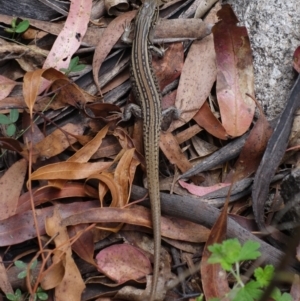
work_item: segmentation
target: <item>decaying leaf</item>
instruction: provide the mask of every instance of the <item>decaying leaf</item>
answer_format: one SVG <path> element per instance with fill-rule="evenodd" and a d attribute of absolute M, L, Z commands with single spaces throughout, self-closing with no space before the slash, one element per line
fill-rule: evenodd
<path fill-rule="evenodd" d="M 253 119 L 255 107 L 255 103 L 246 93 L 254 96 L 254 76 L 253 71 L 252 56 L 249 39 L 246 28 L 237 26 L 238 20 L 230 6 L 226 3 L 218 13 L 218 17 L 222 20 L 213 27 L 214 42 L 216 53 L 217 71 L 217 83 L 216 87 L 217 97 L 220 109 L 222 123 L 228 135 L 234 137 L 239 136 L 247 131 Z"/>

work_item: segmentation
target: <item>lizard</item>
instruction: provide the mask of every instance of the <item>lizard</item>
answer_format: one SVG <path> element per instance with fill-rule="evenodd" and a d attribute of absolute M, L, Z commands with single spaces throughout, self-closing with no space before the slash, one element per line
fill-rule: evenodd
<path fill-rule="evenodd" d="M 156 23 L 158 19 L 158 5 L 157 0 L 145 0 L 139 9 L 135 19 L 135 26 L 134 37 L 132 44 L 130 71 L 131 80 L 134 94 L 141 108 L 143 121 L 143 138 L 146 166 L 148 191 L 151 207 L 152 223 L 154 239 L 154 250 L 153 273 L 152 284 L 149 301 L 155 300 L 155 296 L 158 284 L 160 259 L 161 241 L 161 212 L 160 201 L 159 178 L 159 140 L 162 120 L 161 113 L 161 95 L 155 75 L 152 66 L 152 58 L 150 50 L 154 47 L 151 41 L 151 35 Z"/>

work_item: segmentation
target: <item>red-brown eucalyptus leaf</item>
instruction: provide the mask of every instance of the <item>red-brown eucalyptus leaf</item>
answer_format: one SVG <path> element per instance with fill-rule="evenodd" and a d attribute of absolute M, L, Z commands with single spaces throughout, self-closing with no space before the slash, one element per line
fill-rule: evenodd
<path fill-rule="evenodd" d="M 222 269 L 220 264 L 210 264 L 207 262 L 209 257 L 210 257 L 211 253 L 208 249 L 208 246 L 212 245 L 215 243 L 222 243 L 223 240 L 226 239 L 227 225 L 227 216 L 228 200 L 227 200 L 220 215 L 212 228 L 204 249 L 203 251 L 201 264 L 200 269 L 201 273 L 202 285 L 204 293 L 206 300 L 210 300 L 211 298 L 222 298 L 222 300 L 223 301 L 229 301 L 228 298 L 223 298 L 222 297 L 230 290 L 228 283 L 227 276 L 226 272 Z"/>
<path fill-rule="evenodd" d="M 24 76 L 23 81 L 23 94 L 24 100 L 29 110 L 32 119 L 33 107 L 37 99 L 37 97 L 40 91 L 40 87 L 42 82 L 42 76 L 45 70 L 46 69 L 38 69 L 36 70 L 31 72 L 27 72 Z"/>
<path fill-rule="evenodd" d="M 106 126 L 100 130 L 94 138 L 87 143 L 72 156 L 65 162 L 70 162 L 84 163 L 88 161 L 97 150 L 100 146 L 104 137 L 106 136 L 108 130 L 108 126 Z M 51 180 L 49 184 L 58 188 L 62 188 L 65 184 L 66 180 L 59 179 L 61 180 L 56 179 L 58 180 L 52 181 Z"/>
<path fill-rule="evenodd" d="M 300 46 L 298 47 L 297 47 L 293 55 L 293 66 L 295 70 L 299 73 L 300 73 Z"/>
<path fill-rule="evenodd" d="M 72 249 L 80 258 L 93 265 L 96 265 L 93 256 L 94 258 L 94 243 L 92 230 L 83 231 L 87 228 L 87 225 L 83 224 L 82 225 L 78 225 L 69 227 L 68 230 L 69 237 L 72 238 L 77 235 L 79 235 L 76 239 L 72 244 Z"/>
<path fill-rule="evenodd" d="M 223 140 L 227 140 L 227 134 L 223 126 L 220 122 L 215 116 L 212 112 L 207 102 L 205 102 L 193 118 L 197 123 L 200 127 L 202 127 L 208 132 L 213 135 L 213 136 Z"/>
<path fill-rule="evenodd" d="M 183 68 L 177 92 L 176 101 L 176 107 L 181 111 L 181 120 L 177 120 L 172 123 L 170 129 L 171 131 L 181 126 L 192 119 L 207 98 L 216 79 L 216 73 L 215 54 L 212 35 L 210 35 L 199 41 L 193 42 L 186 59 Z"/>
<path fill-rule="evenodd" d="M 182 71 L 184 58 L 184 51 L 182 43 L 171 43 L 168 47 L 163 57 L 161 58 L 157 57 L 153 57 L 152 62 L 153 67 L 160 89 L 161 90 L 180 76 Z"/>
<path fill-rule="evenodd" d="M 81 183 L 70 182 L 65 184 L 65 186 L 60 189 L 52 186 L 46 186 L 39 188 L 33 189 L 32 192 L 35 206 L 41 205 L 41 204 L 55 200 L 73 198 L 79 198 L 88 197 L 96 199 L 98 196 L 97 190 L 90 186 L 85 185 Z M 19 197 L 16 214 L 25 212 L 31 209 L 30 193 L 26 192 Z"/>
<path fill-rule="evenodd" d="M 137 248 L 127 244 L 123 244 L 119 245 L 114 245 L 106 248 L 99 252 L 96 257 L 98 268 L 99 271 L 104 274 L 112 280 L 119 284 L 121 284 L 129 280 L 138 280 L 152 272 L 151 264 L 147 256 Z"/>
<path fill-rule="evenodd" d="M 97 208 L 78 213 L 63 220 L 62 222 L 64 226 L 76 225 L 84 223 L 101 223 L 112 222 L 132 224 L 149 228 L 151 227 L 151 215 L 150 210 L 140 206 L 136 206 L 135 208 L 130 208 L 126 209 L 122 208 Z M 183 241 L 200 242 L 206 241 L 210 230 L 200 225 L 174 218 L 162 217 L 161 231 L 163 236 L 173 239 L 178 239 Z"/>
<path fill-rule="evenodd" d="M 31 239 L 36 237 L 37 230 L 39 231 L 40 235 L 45 235 L 45 217 L 53 215 L 53 206 L 41 209 L 36 209 L 35 212 L 38 224 L 38 230 L 35 229 L 32 210 L 23 213 L 17 214 L 8 218 L 0 222 L 0 247 L 14 245 Z M 73 214 L 82 210 L 86 210 L 90 208 L 95 208 L 99 206 L 99 202 L 93 201 L 86 202 L 76 202 L 69 204 L 64 205 L 60 204 L 59 207 L 63 219 Z"/>
<path fill-rule="evenodd" d="M 55 163 L 44 166 L 32 173 L 30 180 L 58 180 L 56 179 L 73 180 L 84 179 L 96 173 L 98 173 L 110 167 L 111 162 L 99 162 L 89 163 L 67 162 L 58 162 L 60 163 Z"/>
<path fill-rule="evenodd" d="M 129 202 L 129 193 L 131 189 L 132 182 L 136 171 L 137 166 L 141 163 L 133 158 L 135 151 L 134 147 L 133 149 L 129 149 L 124 152 L 122 157 L 119 162 L 114 173 L 114 180 L 118 187 L 120 199 L 121 203 L 114 205 L 119 207 L 124 206 Z"/>
<path fill-rule="evenodd" d="M 232 180 L 234 174 L 234 180 L 238 181 L 244 178 L 249 177 L 256 171 L 260 163 L 262 157 L 266 148 L 268 141 L 270 137 L 273 132 L 273 128 L 271 127 L 262 110 L 261 110 L 259 118 L 254 126 L 251 131 L 242 149 L 239 157 L 235 164 L 234 169 L 234 173 L 232 172 L 227 176 L 225 182 L 230 183 Z"/>
<path fill-rule="evenodd" d="M 212 186 L 206 187 L 198 186 L 193 184 L 187 183 L 181 180 L 178 180 L 179 184 L 184 188 L 188 190 L 191 194 L 199 196 L 203 196 L 207 194 L 220 189 L 226 187 L 231 184 L 226 183 L 222 183 L 216 184 Z"/>
<path fill-rule="evenodd" d="M 113 20 L 108 26 L 105 30 L 95 49 L 93 60 L 93 74 L 94 80 L 99 91 L 100 91 L 100 88 L 98 74 L 101 66 L 103 62 L 113 47 L 123 34 L 125 25 L 130 23 L 136 14 L 136 11 L 131 11 L 122 14 Z"/>
<path fill-rule="evenodd" d="M 213 27 L 214 43 L 216 52 L 217 70 L 218 68 L 216 91 L 221 115 L 222 123 L 228 135 L 234 137 L 242 135 L 248 130 L 253 118 L 255 107 L 255 103 L 246 93 L 254 96 L 254 80 L 252 56 L 248 34 L 246 28 L 237 26 L 238 20 L 231 9 L 230 5 L 226 4 L 222 8 L 218 13 L 218 17 L 222 20 Z"/>
<path fill-rule="evenodd" d="M 19 197 L 24 184 L 25 177 L 27 170 L 27 162 L 25 159 L 21 159 L 12 165 L 4 174 L 0 179 L 0 208 L 1 206 L 0 215 L 0 220 L 3 220 L 15 214 L 17 207 Z"/>
<path fill-rule="evenodd" d="M 4 76 L 0 75 L 0 100 L 1 100 L 8 96 L 14 87 L 14 86 L 18 83 Z"/>
<path fill-rule="evenodd" d="M 9 149 L 7 150 L 15 151 L 20 153 L 24 150 L 23 149 L 19 141 L 15 139 L 6 137 L 0 137 L 0 147 L 4 149 Z"/>
<path fill-rule="evenodd" d="M 172 164 L 175 164 L 183 173 L 188 170 L 192 167 L 192 165 L 183 153 L 177 140 L 171 133 L 167 132 L 162 132 L 160 136 L 160 139 L 159 144 L 162 151 Z"/>
<path fill-rule="evenodd" d="M 73 123 L 68 123 L 60 128 L 55 130 L 50 134 L 40 141 L 33 146 L 33 151 L 36 156 L 44 158 L 50 158 L 55 156 L 61 153 L 77 141 L 76 135 L 82 135 L 85 129 L 84 125 L 80 123 L 75 124 Z"/>

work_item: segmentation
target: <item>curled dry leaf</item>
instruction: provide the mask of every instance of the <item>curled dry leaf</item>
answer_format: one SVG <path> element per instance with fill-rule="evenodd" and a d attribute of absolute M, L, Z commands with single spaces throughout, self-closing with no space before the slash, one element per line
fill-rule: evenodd
<path fill-rule="evenodd" d="M 129 8 L 128 1 L 126 0 L 106 0 L 105 2 L 104 0 L 105 6 L 105 8 L 108 14 L 108 15 L 112 16 L 113 15 L 118 16 L 120 13 L 120 11 L 125 11 Z"/>
<path fill-rule="evenodd" d="M 46 229 L 47 233 L 50 237 L 54 237 L 54 240 L 56 248 L 53 255 L 52 260 L 54 264 L 60 263 L 64 271 L 62 280 L 59 282 L 55 288 L 55 294 L 56 300 L 68 300 L 81 301 L 81 295 L 85 287 L 84 283 L 79 270 L 77 266 L 72 257 L 72 253 L 68 233 L 66 227 L 61 226 L 61 216 L 58 208 L 55 204 L 54 207 L 53 216 L 47 218 L 45 222 Z M 60 277 L 52 274 L 55 279 Z M 43 273 L 46 274 L 47 270 Z M 51 267 L 48 269 L 51 270 Z"/>
<path fill-rule="evenodd" d="M 85 163 L 89 160 L 90 160 L 93 155 L 97 150 L 100 146 L 104 137 L 106 136 L 108 130 L 108 126 L 106 126 L 100 130 L 94 138 L 87 143 L 72 156 L 66 161 L 69 162 Z M 66 181 L 57 179 L 56 181 L 50 181 L 51 185 L 56 187 L 61 188 L 65 185 Z"/>
<path fill-rule="evenodd" d="M 246 28 L 237 26 L 238 21 L 229 4 L 222 6 L 222 9 L 217 13 L 221 20 L 213 28 L 213 32 L 216 55 L 217 69 L 218 69 L 216 91 L 221 115 L 222 123 L 228 135 L 235 137 L 244 134 L 248 129 L 252 121 L 254 115 L 255 105 L 254 101 L 246 94 L 254 95 L 254 80 L 252 56 L 248 34 Z"/>

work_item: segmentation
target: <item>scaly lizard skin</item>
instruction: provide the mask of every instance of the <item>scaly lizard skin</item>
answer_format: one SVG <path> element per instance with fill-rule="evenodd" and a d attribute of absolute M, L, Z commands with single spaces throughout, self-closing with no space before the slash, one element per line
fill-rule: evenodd
<path fill-rule="evenodd" d="M 150 39 L 151 31 L 154 27 L 158 17 L 158 8 L 156 0 L 145 0 L 138 12 L 135 21 L 135 34 L 132 45 L 131 64 L 131 76 L 134 94 L 142 109 L 143 125 L 143 135 L 147 175 L 148 191 L 151 204 L 152 223 L 154 236 L 154 266 L 152 286 L 150 297 L 150 301 L 154 300 L 156 295 L 159 272 L 161 241 L 161 213 L 160 202 L 159 179 L 159 141 L 161 125 L 161 97 L 156 78 L 151 66 L 152 60 L 150 50 L 152 46 Z"/>

